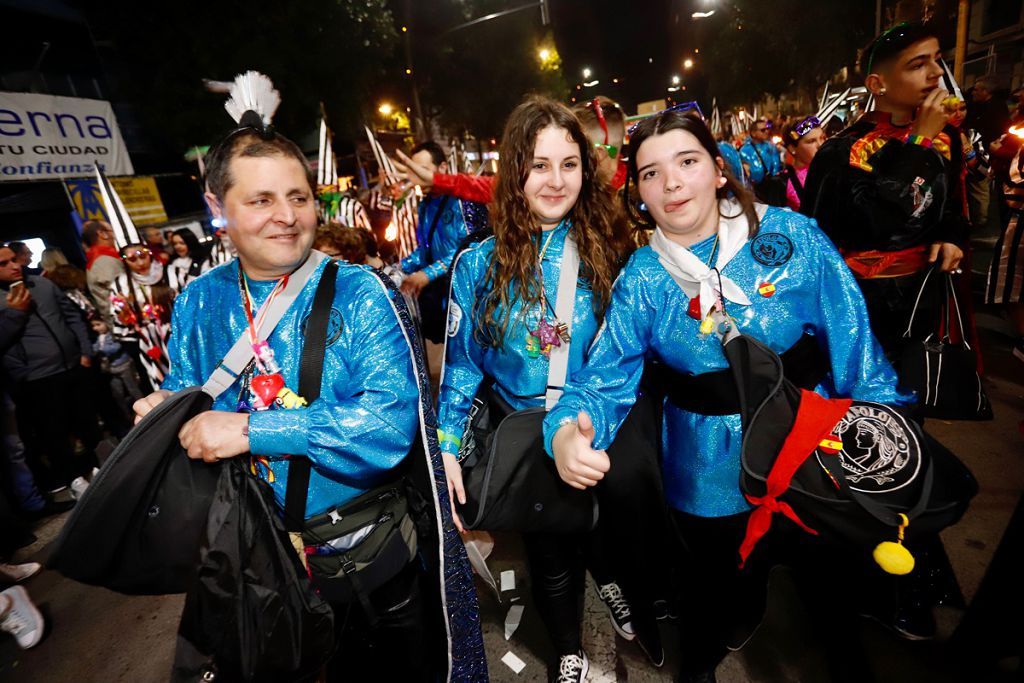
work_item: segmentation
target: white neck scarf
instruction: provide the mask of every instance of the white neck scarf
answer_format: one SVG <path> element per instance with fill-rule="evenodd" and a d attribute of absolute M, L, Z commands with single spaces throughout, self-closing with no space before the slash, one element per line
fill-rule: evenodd
<path fill-rule="evenodd" d="M 656 228 L 649 241 L 651 248 L 658 254 L 660 262 L 679 286 L 691 299 L 699 295 L 701 319 L 705 319 L 720 294 L 723 298 L 740 305 L 751 305 L 751 301 L 739 286 L 722 272 L 732 259 L 748 242 L 748 222 L 740 204 L 732 199 L 724 199 L 719 202 L 720 221 L 718 231 L 718 246 L 715 267 L 717 273 L 688 249 L 671 240 L 660 227 Z M 756 207 L 759 217 L 763 214 L 765 207 L 757 203 Z"/>
<path fill-rule="evenodd" d="M 140 274 L 130 271 L 131 276 L 138 282 L 145 285 L 151 286 L 159 282 L 162 278 L 164 270 L 163 265 L 154 255 L 152 258 L 150 270 L 144 274 Z"/>

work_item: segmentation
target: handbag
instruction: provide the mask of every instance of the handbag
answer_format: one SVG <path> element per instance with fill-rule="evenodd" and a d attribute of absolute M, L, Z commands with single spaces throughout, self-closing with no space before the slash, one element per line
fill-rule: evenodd
<path fill-rule="evenodd" d="M 543 444 L 543 421 L 547 410 L 554 406 L 560 396 L 567 372 L 570 341 L 551 349 L 544 406 L 515 411 L 492 387 L 486 377 L 471 406 L 469 422 L 459 451 L 467 503 L 458 506 L 466 528 L 476 530 L 566 533 L 585 532 L 595 527 L 598 514 L 596 498 L 591 490 L 583 491 L 570 487 L 560 479 L 553 459 L 546 454 Z M 571 329 L 580 258 L 575 243 L 567 234 L 564 245 L 557 295 L 555 315 Z"/>
<path fill-rule="evenodd" d="M 967 340 L 955 287 L 949 274 L 941 275 L 946 292 L 941 304 L 939 330 L 930 332 L 922 339 L 912 339 L 912 327 L 923 294 L 935 269 L 931 268 L 921 284 L 904 336 L 905 346 L 902 353 L 899 372 L 901 387 L 916 392 L 921 416 L 949 420 L 993 420 L 992 408 L 978 373 L 975 354 Z M 960 342 L 952 342 L 951 337 L 954 322 L 959 333 Z"/>
<path fill-rule="evenodd" d="M 748 501 L 755 506 L 740 553 L 744 561 L 770 526 L 773 514 L 782 514 L 805 530 L 834 542 L 865 548 L 901 544 L 907 539 L 933 534 L 959 521 L 977 490 L 977 482 L 959 459 L 896 408 L 872 402 L 824 398 L 813 392 L 797 388 L 784 377 L 781 359 L 770 348 L 747 336 L 736 333 L 727 338 L 723 349 L 735 378 L 740 397 L 743 431 L 740 486 Z M 904 573 L 882 560 L 875 558 L 887 572 Z"/>

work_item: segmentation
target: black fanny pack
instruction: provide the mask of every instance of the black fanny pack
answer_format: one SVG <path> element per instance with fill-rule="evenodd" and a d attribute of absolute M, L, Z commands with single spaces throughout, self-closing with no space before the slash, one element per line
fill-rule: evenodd
<path fill-rule="evenodd" d="M 331 602 L 347 602 L 358 599 L 371 618 L 374 614 L 368 599 L 370 593 L 398 574 L 415 556 L 417 549 L 417 537 L 404 488 L 403 480 L 372 489 L 343 505 L 306 520 L 302 535 L 307 560 L 314 586 L 323 598 Z"/>

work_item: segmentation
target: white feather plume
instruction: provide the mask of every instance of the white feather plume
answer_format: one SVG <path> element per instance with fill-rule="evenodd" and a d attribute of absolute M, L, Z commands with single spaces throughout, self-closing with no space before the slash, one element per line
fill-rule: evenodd
<path fill-rule="evenodd" d="M 254 111 L 260 116 L 265 125 L 270 125 L 274 114 L 281 101 L 280 94 L 274 87 L 269 77 L 256 71 L 249 71 L 236 77 L 230 89 L 230 96 L 225 104 L 225 108 L 235 121 L 239 122 L 246 111 Z"/>

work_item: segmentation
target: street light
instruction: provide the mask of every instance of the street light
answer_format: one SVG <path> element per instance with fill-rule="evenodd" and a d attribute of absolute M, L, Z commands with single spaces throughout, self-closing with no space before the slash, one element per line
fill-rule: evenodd
<path fill-rule="evenodd" d="M 538 56 L 541 62 L 547 62 L 550 57 L 550 50 L 546 49 L 542 49 L 538 52 Z"/>
<path fill-rule="evenodd" d="M 393 108 L 390 104 L 385 102 L 380 105 L 378 109 L 379 113 L 385 116 L 391 115 Z"/>
<path fill-rule="evenodd" d="M 583 77 L 585 80 L 589 79 L 592 73 L 591 69 L 589 68 L 584 68 L 582 72 Z"/>
<path fill-rule="evenodd" d="M 704 12 L 694 12 L 691 14 L 691 18 L 696 19 L 701 19 L 710 17 L 716 13 L 714 9 Z"/>
<path fill-rule="evenodd" d="M 674 75 L 671 80 L 673 85 L 679 85 L 680 81 L 680 77 L 678 75 Z"/>
<path fill-rule="evenodd" d="M 690 69 L 692 68 L 694 63 L 692 59 L 688 58 L 684 60 L 683 65 L 685 69 Z"/>

